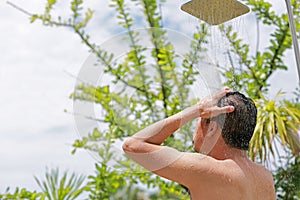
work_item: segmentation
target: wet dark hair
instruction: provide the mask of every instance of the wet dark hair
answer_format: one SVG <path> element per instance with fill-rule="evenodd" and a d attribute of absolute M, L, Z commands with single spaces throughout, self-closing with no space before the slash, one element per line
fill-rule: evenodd
<path fill-rule="evenodd" d="M 220 99 L 218 103 L 218 107 L 230 106 L 234 106 L 235 108 L 234 112 L 230 113 L 222 114 L 211 119 L 218 122 L 219 126 L 221 126 L 222 130 L 222 135 L 223 139 L 228 146 L 239 149 L 244 150 L 248 150 L 250 141 L 252 137 L 256 124 L 257 114 L 257 110 L 253 100 L 238 92 L 230 92 Z"/>

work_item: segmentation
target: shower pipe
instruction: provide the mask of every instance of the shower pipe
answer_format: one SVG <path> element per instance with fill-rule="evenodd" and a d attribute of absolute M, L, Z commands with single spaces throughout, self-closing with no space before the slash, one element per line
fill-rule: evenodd
<path fill-rule="evenodd" d="M 294 21 L 293 16 L 293 12 L 290 0 L 285 0 L 287 8 L 289 21 L 291 32 L 295 55 L 297 68 L 298 70 L 298 78 L 300 81 L 300 59 L 299 46 L 297 38 L 296 30 Z"/>

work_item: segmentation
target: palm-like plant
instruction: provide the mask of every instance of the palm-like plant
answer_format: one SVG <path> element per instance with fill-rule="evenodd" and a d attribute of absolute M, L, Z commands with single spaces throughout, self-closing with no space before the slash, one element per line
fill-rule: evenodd
<path fill-rule="evenodd" d="M 77 175 L 73 172 L 68 178 L 68 171 L 64 172 L 62 176 L 60 176 L 59 170 L 57 167 L 56 169 L 52 169 L 49 171 L 47 170 L 45 174 L 45 180 L 41 180 L 36 177 L 34 177 L 37 183 L 41 189 L 43 194 L 41 199 L 58 200 L 73 200 L 78 199 L 79 196 L 83 194 L 83 193 L 86 189 L 86 185 L 84 184 L 85 178 L 85 176 L 81 175 Z"/>
<path fill-rule="evenodd" d="M 257 125 L 255 129 L 253 137 L 251 141 L 249 154 L 253 160 L 257 157 L 264 162 L 267 158 L 268 153 L 270 153 L 274 156 L 277 150 L 277 143 L 273 141 L 278 138 L 283 147 L 287 147 L 295 156 L 299 156 L 300 150 L 300 140 L 298 132 L 300 128 L 300 109 L 298 109 L 296 103 L 284 101 L 274 100 L 267 100 L 264 96 L 260 96 L 262 97 L 256 102 L 258 108 L 258 112 Z M 283 94 L 279 92 L 277 95 L 277 98 Z"/>

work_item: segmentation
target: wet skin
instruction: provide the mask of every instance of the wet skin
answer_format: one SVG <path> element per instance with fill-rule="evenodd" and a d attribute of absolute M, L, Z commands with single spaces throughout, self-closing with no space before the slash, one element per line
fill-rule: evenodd
<path fill-rule="evenodd" d="M 221 136 L 209 154 L 200 160 L 198 162 L 206 162 L 206 165 L 210 165 L 206 169 L 206 171 L 201 171 L 194 175 L 199 177 L 194 179 L 189 183 L 189 187 L 192 199 L 200 200 L 201 199 L 228 199 L 232 200 L 234 199 L 257 200 L 261 199 L 266 200 L 271 200 L 276 199 L 272 174 L 262 166 L 255 163 L 248 159 L 246 151 L 228 147 Z M 200 119 L 198 128 L 194 138 L 194 149 L 199 152 L 203 144 L 203 140 L 211 127 Z"/>
<path fill-rule="evenodd" d="M 178 113 L 168 118 L 155 123 L 137 133 L 123 143 L 123 149 L 128 156 L 140 165 L 158 175 L 179 183 L 187 187 L 190 191 L 192 200 L 236 200 L 275 200 L 275 194 L 273 178 L 270 172 L 262 166 L 256 164 L 247 158 L 247 151 L 229 147 L 221 136 L 221 130 L 216 122 L 206 123 L 205 119 L 224 113 L 234 112 L 233 106 L 227 106 L 220 108 L 216 106 L 217 101 L 231 90 L 225 89 L 215 94 L 212 98 L 205 98 L 197 104 Z M 194 135 L 194 148 L 197 153 L 180 152 L 175 149 L 161 145 L 167 138 L 186 123 L 200 117 L 198 126 Z"/>

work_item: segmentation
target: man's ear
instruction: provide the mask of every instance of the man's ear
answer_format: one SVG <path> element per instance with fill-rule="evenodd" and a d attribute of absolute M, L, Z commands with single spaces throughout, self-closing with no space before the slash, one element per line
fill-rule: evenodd
<path fill-rule="evenodd" d="M 193 135 L 193 137 L 194 139 L 197 134 L 198 134 L 200 128 L 201 129 L 202 129 L 201 122 L 201 117 L 197 123 L 197 125 Z"/>
<path fill-rule="evenodd" d="M 219 127 L 218 123 L 215 121 L 210 121 L 209 127 L 207 131 L 207 135 L 211 136 L 215 134 L 215 132 L 216 134 Z"/>
<path fill-rule="evenodd" d="M 221 134 L 219 130 L 218 129 L 219 127 L 217 122 L 213 121 L 211 121 L 209 125 L 205 136 L 201 147 L 200 150 L 203 154 L 207 154 L 211 152 L 212 148 L 213 149 L 217 142 Z"/>

